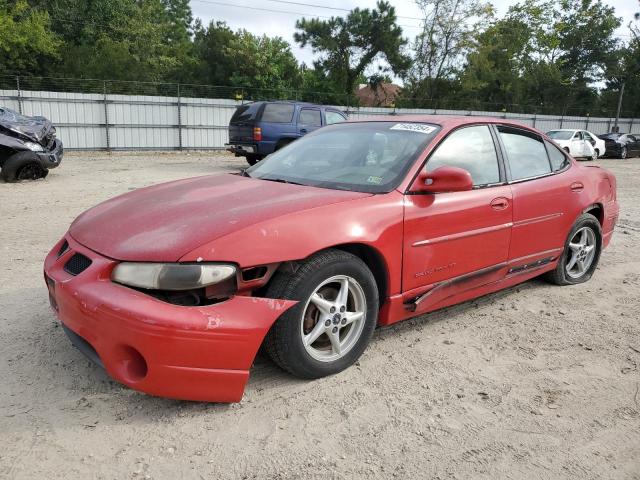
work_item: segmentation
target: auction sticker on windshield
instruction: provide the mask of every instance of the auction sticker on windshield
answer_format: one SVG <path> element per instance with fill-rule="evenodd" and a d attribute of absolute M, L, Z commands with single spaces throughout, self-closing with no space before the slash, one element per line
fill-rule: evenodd
<path fill-rule="evenodd" d="M 409 131 L 426 134 L 429 134 L 436 130 L 436 127 L 424 124 L 414 123 L 398 123 L 393 126 L 389 128 L 392 130 L 400 130 Z"/>

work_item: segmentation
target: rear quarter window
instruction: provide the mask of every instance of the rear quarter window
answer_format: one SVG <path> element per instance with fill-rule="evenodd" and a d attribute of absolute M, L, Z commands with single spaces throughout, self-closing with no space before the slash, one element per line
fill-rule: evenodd
<path fill-rule="evenodd" d="M 231 123 L 244 122 L 255 120 L 257 114 L 261 105 L 260 103 L 251 103 L 249 104 L 241 105 L 237 107 L 231 119 Z"/>
<path fill-rule="evenodd" d="M 568 166 L 570 162 L 563 152 L 550 142 L 545 140 L 545 145 L 548 153 L 551 166 L 554 172 L 562 170 Z"/>
<path fill-rule="evenodd" d="M 265 122 L 280 123 L 291 123 L 294 114 L 295 106 L 291 104 L 267 104 L 265 107 L 261 117 L 261 121 Z"/>

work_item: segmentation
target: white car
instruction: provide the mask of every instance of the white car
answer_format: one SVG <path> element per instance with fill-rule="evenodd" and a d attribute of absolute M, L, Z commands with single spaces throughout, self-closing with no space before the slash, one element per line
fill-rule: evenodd
<path fill-rule="evenodd" d="M 594 134 L 585 130 L 567 129 L 548 130 L 547 135 L 572 156 L 578 158 L 585 158 L 594 160 L 605 153 L 605 142 Z"/>

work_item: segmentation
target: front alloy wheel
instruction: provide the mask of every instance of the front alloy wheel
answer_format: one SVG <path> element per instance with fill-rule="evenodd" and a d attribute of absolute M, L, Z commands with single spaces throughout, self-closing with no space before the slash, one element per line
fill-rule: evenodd
<path fill-rule="evenodd" d="M 306 350 L 309 355 L 318 361 L 327 362 L 335 361 L 348 353 L 358 341 L 364 326 L 366 314 L 366 300 L 363 289 L 355 279 L 345 275 L 337 275 L 326 280 L 318 286 L 307 302 L 301 320 L 301 337 Z"/>
<path fill-rule="evenodd" d="M 280 271 L 272 278 L 265 297 L 298 300 L 297 304 L 285 312 L 274 324 L 265 339 L 265 348 L 270 357 L 282 368 L 297 376 L 304 378 L 317 378 L 340 372 L 355 362 L 364 351 L 376 326 L 379 306 L 378 291 L 374 276 L 367 266 L 359 257 L 343 251 L 330 249 L 313 255 L 299 264 L 294 272 Z"/>

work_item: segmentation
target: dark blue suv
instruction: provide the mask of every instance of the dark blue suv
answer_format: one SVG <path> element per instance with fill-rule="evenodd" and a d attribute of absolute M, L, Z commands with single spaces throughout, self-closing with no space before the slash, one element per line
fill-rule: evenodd
<path fill-rule="evenodd" d="M 346 115 L 335 108 L 307 103 L 287 101 L 261 101 L 238 106 L 230 121 L 228 150 L 232 152 L 237 156 L 244 156 L 251 166 L 266 156 L 293 141 L 322 126 L 341 122 L 346 120 Z"/>

